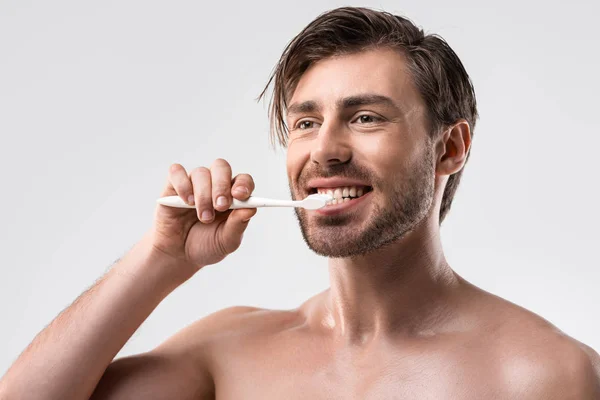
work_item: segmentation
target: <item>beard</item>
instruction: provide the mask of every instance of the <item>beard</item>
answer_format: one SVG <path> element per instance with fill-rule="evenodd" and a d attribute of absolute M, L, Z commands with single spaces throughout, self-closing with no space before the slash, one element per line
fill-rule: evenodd
<path fill-rule="evenodd" d="M 334 176 L 358 178 L 372 185 L 371 212 L 367 219 L 360 221 L 355 213 L 346 212 L 341 215 L 315 216 L 309 221 L 306 209 L 295 208 L 295 213 L 300 225 L 303 238 L 310 249 L 322 256 L 338 258 L 363 255 L 398 241 L 417 226 L 429 213 L 433 204 L 435 172 L 433 146 L 426 146 L 426 153 L 409 169 L 410 175 L 384 181 L 354 164 L 341 164 L 323 169 L 314 169 L 303 171 L 298 181 L 300 187 L 306 187 L 305 182 L 312 177 L 330 177 Z M 290 190 L 295 200 L 294 192 L 290 183 Z"/>

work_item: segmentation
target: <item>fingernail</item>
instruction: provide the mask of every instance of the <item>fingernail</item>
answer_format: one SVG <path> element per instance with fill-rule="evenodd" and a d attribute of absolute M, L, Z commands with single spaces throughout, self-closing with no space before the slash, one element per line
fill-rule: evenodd
<path fill-rule="evenodd" d="M 239 186 L 234 189 L 234 193 L 238 195 L 247 195 L 249 192 L 247 188 L 242 186 Z"/>
<path fill-rule="evenodd" d="M 194 203 L 194 196 L 192 195 L 191 194 L 188 198 L 188 203 L 189 205 L 193 205 Z"/>
<path fill-rule="evenodd" d="M 221 207 L 227 205 L 227 198 L 224 196 L 219 196 L 217 199 L 217 206 Z"/>
<path fill-rule="evenodd" d="M 203 221 L 209 221 L 212 219 L 213 215 L 212 211 L 206 210 L 202 212 L 201 216 Z"/>

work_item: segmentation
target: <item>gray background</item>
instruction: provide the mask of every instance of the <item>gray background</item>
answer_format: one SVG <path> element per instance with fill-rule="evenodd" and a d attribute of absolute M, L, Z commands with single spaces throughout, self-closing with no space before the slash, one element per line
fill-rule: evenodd
<path fill-rule="evenodd" d="M 180 161 L 186 168 L 209 164 L 219 156 L 231 161 L 235 172 L 250 172 L 256 180 L 256 195 L 288 198 L 284 151 L 269 149 L 266 105 L 255 101 L 286 43 L 320 12 L 349 3 L 324 0 L 228 2 L 170 1 L 0 1 L 0 168 L 1 180 L 0 235 L 1 251 L 0 286 L 0 375 L 5 371 L 36 334 L 134 244 L 151 225 L 155 201 L 165 183 L 169 164 Z M 452 210 L 442 230 L 447 257 L 457 272 L 473 283 L 542 315 L 567 333 L 599 350 L 598 290 L 599 198 L 597 179 L 599 70 L 597 20 L 599 2 L 479 1 L 408 1 L 350 2 L 406 15 L 419 25 L 446 38 L 464 62 L 477 91 L 481 117 L 476 130 L 471 157 Z M 149 350 L 186 325 L 220 308 L 242 304 L 273 308 L 292 308 L 328 286 L 327 261 L 306 249 L 291 209 L 260 210 L 250 225 L 240 250 L 218 265 L 207 267 L 165 299 L 120 352 L 125 355 Z"/>

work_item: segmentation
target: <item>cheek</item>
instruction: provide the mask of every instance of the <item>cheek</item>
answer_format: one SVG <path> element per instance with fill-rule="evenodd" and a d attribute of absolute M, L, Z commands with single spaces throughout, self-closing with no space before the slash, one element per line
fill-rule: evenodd
<path fill-rule="evenodd" d="M 403 143 L 399 140 L 382 137 L 369 137 L 355 144 L 355 155 L 359 158 L 382 178 L 393 176 L 402 171 L 405 166 L 410 164 L 410 159 L 413 151 L 408 143 Z"/>
<path fill-rule="evenodd" d="M 308 153 L 298 146 L 290 144 L 287 151 L 286 166 L 288 178 L 291 182 L 296 182 L 299 175 L 301 171 L 307 160 L 310 153 Z"/>

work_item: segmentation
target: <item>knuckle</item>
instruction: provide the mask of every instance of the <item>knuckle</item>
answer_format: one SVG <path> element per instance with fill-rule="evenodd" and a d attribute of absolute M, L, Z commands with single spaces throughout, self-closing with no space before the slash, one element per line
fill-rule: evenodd
<path fill-rule="evenodd" d="M 184 183 L 174 184 L 174 188 L 178 195 L 179 195 L 187 201 L 187 197 L 193 193 L 193 190 L 190 185 L 182 184 Z"/>
<path fill-rule="evenodd" d="M 248 176 L 246 180 L 244 180 L 250 189 L 251 190 L 253 190 L 255 186 L 253 178 L 249 175 Z"/>
<path fill-rule="evenodd" d="M 169 172 L 172 174 L 174 174 L 180 171 L 180 170 L 184 170 L 184 168 L 181 164 L 177 163 L 172 163 L 169 168 Z"/>
<path fill-rule="evenodd" d="M 203 177 L 208 175 L 209 176 L 210 175 L 210 171 L 208 168 L 204 167 L 196 167 L 191 171 L 190 175 L 194 177 Z"/>
<path fill-rule="evenodd" d="M 231 191 L 231 185 L 227 183 L 221 182 L 215 182 L 213 185 L 213 194 L 216 195 L 229 195 Z"/>
<path fill-rule="evenodd" d="M 254 183 L 253 177 L 249 174 L 241 174 L 242 179 L 248 182 L 253 183 Z"/>
<path fill-rule="evenodd" d="M 254 187 L 254 182 L 252 177 L 248 174 L 240 174 L 236 176 L 235 183 L 236 186 L 245 186 L 249 188 L 249 189 L 253 189 Z"/>
<path fill-rule="evenodd" d="M 199 208 L 207 208 L 212 207 L 212 198 L 204 193 L 196 193 L 194 197 L 195 197 L 195 201 Z"/>
<path fill-rule="evenodd" d="M 222 158 L 219 158 L 215 159 L 212 165 L 214 166 L 212 167 L 229 168 L 230 168 L 230 166 L 229 162 Z"/>
<path fill-rule="evenodd" d="M 242 173 L 241 174 L 237 174 L 235 177 L 236 182 L 246 182 L 250 180 L 250 178 L 248 174 Z"/>
<path fill-rule="evenodd" d="M 191 191 L 192 190 L 192 186 L 188 178 L 186 177 L 177 177 L 173 179 L 172 178 L 171 183 L 173 187 L 178 193 L 187 192 Z"/>

